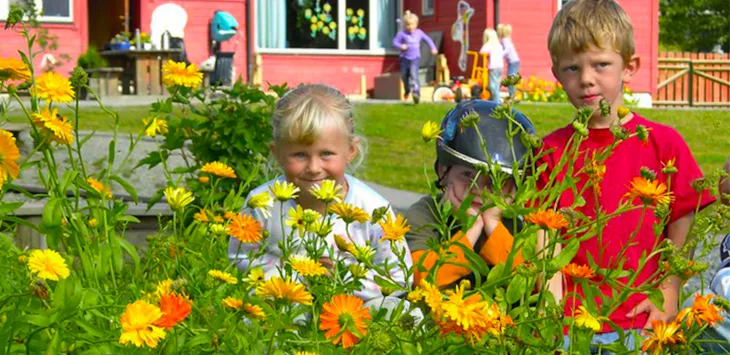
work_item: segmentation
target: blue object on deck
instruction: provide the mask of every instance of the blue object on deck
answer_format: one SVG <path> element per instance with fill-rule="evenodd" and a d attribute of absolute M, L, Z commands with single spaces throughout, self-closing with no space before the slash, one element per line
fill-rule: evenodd
<path fill-rule="evenodd" d="M 222 11 L 216 11 L 211 22 L 211 32 L 212 40 L 218 42 L 226 41 L 235 35 L 237 31 L 239 25 L 237 21 L 230 13 Z"/>

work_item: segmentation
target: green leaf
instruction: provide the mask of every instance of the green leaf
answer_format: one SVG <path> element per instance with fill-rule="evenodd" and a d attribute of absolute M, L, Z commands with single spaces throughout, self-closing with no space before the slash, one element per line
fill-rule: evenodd
<path fill-rule="evenodd" d="M 42 219 L 45 226 L 52 227 L 57 227 L 61 225 L 62 213 L 62 205 L 63 199 L 57 197 L 53 197 L 48 201 L 44 207 L 42 214 Z"/>
<path fill-rule="evenodd" d="M 119 244 L 122 249 L 127 253 L 132 260 L 134 265 L 135 271 L 135 272 L 139 272 L 140 268 L 140 259 L 136 248 L 130 243 L 126 240 L 121 238 L 119 240 Z"/>
<path fill-rule="evenodd" d="M 517 274 L 511 281 L 508 286 L 505 297 L 507 302 L 511 304 L 515 303 L 524 295 L 527 288 L 527 281 L 524 276 Z"/>
<path fill-rule="evenodd" d="M 580 243 L 577 239 L 572 239 L 563 249 L 558 256 L 555 257 L 552 261 L 553 266 L 557 269 L 561 269 L 567 265 L 574 258 L 578 251 Z"/>
<path fill-rule="evenodd" d="M 132 197 L 133 201 L 137 204 L 139 203 L 138 196 L 138 195 L 135 188 L 125 180 L 117 175 L 113 175 L 109 178 L 116 182 Z"/>
<path fill-rule="evenodd" d="M 26 314 L 21 316 L 17 319 L 19 322 L 34 325 L 40 327 L 48 327 L 50 324 L 50 317 L 43 315 Z"/>
<path fill-rule="evenodd" d="M 11 202 L 7 203 L 1 203 L 0 206 L 0 216 L 3 216 L 9 214 L 13 212 L 19 208 L 25 203 L 23 202 Z"/>
<path fill-rule="evenodd" d="M 120 246 L 119 239 L 113 232 L 109 234 L 109 239 L 112 253 L 111 258 L 112 265 L 116 273 L 121 273 L 123 266 L 123 262 L 122 251 Z"/>
<path fill-rule="evenodd" d="M 147 211 L 149 211 L 152 207 L 153 206 L 161 200 L 164 195 L 164 189 L 160 189 L 155 192 L 155 194 L 148 200 L 146 212 Z"/>
<path fill-rule="evenodd" d="M 455 245 L 462 249 L 464 257 L 469 261 L 470 266 L 469 268 L 475 273 L 476 287 L 479 287 L 481 283 L 481 275 L 489 275 L 490 269 L 486 262 L 475 252 L 470 248 L 460 243 L 455 243 Z"/>
<path fill-rule="evenodd" d="M 60 184 L 60 190 L 65 193 L 69 188 L 70 186 L 79 174 L 79 172 L 78 171 L 66 170 L 63 175 L 62 180 Z"/>
<path fill-rule="evenodd" d="M 141 223 L 139 219 L 134 216 L 130 215 L 121 215 L 123 216 L 119 216 L 116 220 L 119 222 L 126 222 L 137 223 Z"/>
<path fill-rule="evenodd" d="M 651 301 L 653 305 L 663 312 L 664 311 L 664 307 L 663 307 L 665 299 L 664 298 L 663 294 L 659 288 L 655 288 L 650 291 L 649 290 L 648 297 L 650 301 Z"/>

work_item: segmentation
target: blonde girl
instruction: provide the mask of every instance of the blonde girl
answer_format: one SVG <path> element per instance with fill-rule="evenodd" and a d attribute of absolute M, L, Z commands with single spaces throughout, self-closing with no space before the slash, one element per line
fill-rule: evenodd
<path fill-rule="evenodd" d="M 300 190 L 296 199 L 275 203 L 268 218 L 259 210 L 244 209 L 243 213 L 255 218 L 269 234 L 264 244 L 241 244 L 236 238 L 231 238 L 229 244 L 229 258 L 243 270 L 255 267 L 262 267 L 265 279 L 282 274 L 283 253 L 278 244 L 287 237 L 293 235 L 298 239 L 298 233 L 292 233 L 292 226 L 282 224 L 297 206 L 325 214 L 325 205 L 310 194 L 310 189 L 326 180 L 333 180 L 342 187 L 341 196 L 344 203 L 357 207 L 370 214 L 377 208 L 388 206 L 389 202 L 358 179 L 346 173 L 346 168 L 362 160 L 363 154 L 361 146 L 362 139 L 355 134 L 352 107 L 346 98 L 334 88 L 323 85 L 301 85 L 283 96 L 276 103 L 273 115 L 273 140 L 270 146 L 272 154 L 283 170 L 284 174 L 254 189 L 247 198 L 266 192 L 271 193 L 272 185 L 286 181 L 293 183 Z M 375 249 L 374 264 L 384 264 L 397 265 L 398 260 L 391 248 L 390 241 L 381 241 L 383 230 L 376 222 L 350 223 L 347 231 L 342 219 L 332 219 L 333 225 L 332 231 L 326 236 L 325 241 L 335 252 L 334 259 L 343 261 L 348 265 L 356 262 L 351 254 L 338 250 L 335 241 L 335 235 L 348 235 L 355 245 L 368 245 Z M 374 283 L 374 271 L 369 270 L 360 290 L 355 291 L 355 295 L 361 298 L 368 304 L 381 306 L 383 295 L 379 286 Z M 406 286 L 406 276 L 401 268 L 393 267 L 390 272 L 393 279 Z M 412 264 L 406 242 L 396 242 L 396 247 L 406 251 L 406 264 L 409 269 Z M 252 260 L 247 259 L 251 251 L 258 251 L 263 247 L 263 256 Z M 330 267 L 335 263 L 326 256 L 319 260 L 326 267 Z M 294 250 L 291 254 L 306 254 L 305 250 Z"/>
<path fill-rule="evenodd" d="M 497 33 L 504 51 L 504 56 L 507 61 L 507 76 L 513 75 L 518 73 L 520 68 L 520 59 L 511 38 L 512 34 L 512 26 L 508 24 L 499 24 L 497 27 Z M 515 87 L 512 85 L 508 87 L 510 96 L 514 95 Z"/>
<path fill-rule="evenodd" d="M 483 32 L 483 45 L 480 50 L 480 53 L 489 55 L 488 69 L 489 73 L 489 78 L 488 89 L 490 93 L 490 100 L 499 103 L 500 101 L 500 92 L 501 78 L 503 70 L 504 53 L 497 34 L 494 29 L 488 28 Z"/>

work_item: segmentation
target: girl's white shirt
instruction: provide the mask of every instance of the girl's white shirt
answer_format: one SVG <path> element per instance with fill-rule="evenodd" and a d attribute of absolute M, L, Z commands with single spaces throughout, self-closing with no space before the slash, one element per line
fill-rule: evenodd
<path fill-rule="evenodd" d="M 259 267 L 263 269 L 265 279 L 282 275 L 282 251 L 279 247 L 279 242 L 291 235 L 292 228 L 285 224 L 290 209 L 297 207 L 294 200 L 283 202 L 275 201 L 272 209 L 270 218 L 265 218 L 261 212 L 256 210 L 245 209 L 241 212 L 252 216 L 262 224 L 263 229 L 269 232 L 268 238 L 260 243 L 252 244 L 243 244 L 233 237 L 230 238 L 228 251 L 229 259 L 237 264 L 238 268 L 244 271 L 250 268 Z M 404 286 L 411 283 L 413 279 L 405 280 L 405 274 L 398 265 L 398 259 L 391 249 L 391 241 L 380 241 L 383 235 L 383 231 L 380 225 L 368 222 L 364 223 L 355 222 L 349 225 L 349 235 L 352 242 L 358 245 L 369 245 L 376 251 L 374 257 L 374 265 L 381 265 L 387 263 L 391 266 L 390 275 L 399 284 Z M 359 180 L 346 174 L 345 178 L 349 187 L 345 202 L 359 208 L 370 214 L 377 208 L 391 205 L 386 199 Z M 339 251 L 334 240 L 334 234 L 348 235 L 343 221 L 333 216 L 333 230 L 325 239 L 326 243 L 334 249 L 335 253 L 332 259 L 342 259 L 346 265 L 358 262 L 348 253 Z M 356 296 L 366 301 L 383 296 L 380 287 L 373 281 L 376 274 L 373 270 L 368 270 L 367 275 L 362 282 L 362 288 L 354 292 Z M 394 247 L 401 251 L 405 251 L 404 263 L 408 268 L 412 268 L 412 261 L 409 249 L 405 241 L 395 243 Z M 284 181 L 285 177 L 281 176 L 262 185 L 251 191 L 246 200 L 252 196 L 265 191 L 271 193 L 269 188 L 276 181 Z M 252 261 L 248 259 L 249 253 L 260 249 L 265 242 L 265 251 L 263 255 Z M 305 255 L 306 251 L 301 248 L 293 253 Z M 293 235 L 298 239 L 298 232 Z M 392 215 L 392 210 L 387 212 Z"/>

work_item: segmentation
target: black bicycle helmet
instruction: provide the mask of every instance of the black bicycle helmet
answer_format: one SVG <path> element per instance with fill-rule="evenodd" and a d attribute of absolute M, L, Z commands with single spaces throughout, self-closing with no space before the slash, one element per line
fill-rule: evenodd
<path fill-rule="evenodd" d="M 513 162 L 517 161 L 520 167 L 524 166 L 523 158 L 529 149 L 523 143 L 519 135 L 513 136 L 514 156 L 507 133 L 510 123 L 507 118 L 499 119 L 492 117 L 492 112 L 500 105 L 492 101 L 473 100 L 460 103 L 446 114 L 441 124 L 442 134 L 436 145 L 437 155 L 436 166 L 441 165 L 448 167 L 457 164 L 473 168 L 477 164 L 489 164 L 489 159 L 484 154 L 477 128 L 486 143 L 486 151 L 490 156 L 491 162 L 500 166 L 503 171 L 512 174 Z M 527 117 L 516 110 L 512 110 L 516 123 L 522 126 L 527 134 L 534 134 L 535 130 L 533 125 Z M 460 121 L 472 113 L 476 113 L 480 116 L 476 127 L 470 127 L 460 128 Z"/>

